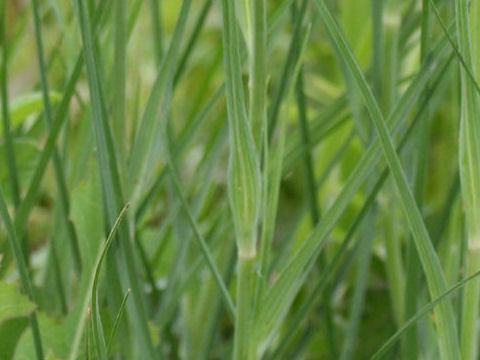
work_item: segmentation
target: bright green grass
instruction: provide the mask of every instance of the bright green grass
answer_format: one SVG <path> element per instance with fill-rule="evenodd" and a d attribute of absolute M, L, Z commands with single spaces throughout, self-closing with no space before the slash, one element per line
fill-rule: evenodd
<path fill-rule="evenodd" d="M 478 355 L 478 324 L 480 293 L 480 119 L 478 74 L 480 63 L 480 0 L 338 0 L 102 0 L 31 0 L 0 2 L 0 224 L 0 359 L 366 359 L 476 359 Z"/>

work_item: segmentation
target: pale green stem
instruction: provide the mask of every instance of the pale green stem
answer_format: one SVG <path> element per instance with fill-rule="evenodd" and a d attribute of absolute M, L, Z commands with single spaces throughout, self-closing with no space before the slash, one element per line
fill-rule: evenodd
<path fill-rule="evenodd" d="M 251 326 L 252 321 L 254 292 L 255 269 L 256 253 L 254 252 L 245 252 L 239 251 L 238 258 L 237 289 L 236 299 L 237 298 L 236 310 L 237 309 L 235 326 L 234 345 L 234 360 L 244 360 L 249 359 Z"/>

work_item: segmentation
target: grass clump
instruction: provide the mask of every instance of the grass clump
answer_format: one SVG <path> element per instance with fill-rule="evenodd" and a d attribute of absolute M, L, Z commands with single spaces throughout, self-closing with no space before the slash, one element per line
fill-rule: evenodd
<path fill-rule="evenodd" d="M 480 60 L 478 1 L 407 0 L 357 1 L 291 0 L 74 1 L 34 0 L 0 3 L 0 158 L 0 255 L 0 285 L 9 290 L 0 324 L 0 359 L 248 359 L 477 359 L 480 250 L 480 145 L 478 65 Z"/>

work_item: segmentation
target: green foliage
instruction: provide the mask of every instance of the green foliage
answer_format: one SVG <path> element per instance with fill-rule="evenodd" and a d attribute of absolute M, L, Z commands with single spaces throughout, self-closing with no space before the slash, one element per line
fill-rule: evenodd
<path fill-rule="evenodd" d="M 15 128 L 22 124 L 30 116 L 39 114 L 43 108 L 42 93 L 38 92 L 17 96 L 10 100 L 9 107 L 10 121 L 10 125 Z M 61 98 L 61 94 L 57 92 L 50 92 L 49 97 L 49 101 L 54 104 L 58 103 Z M 3 127 L 0 131 L 0 135 L 3 135 Z M 3 117 L 4 116 L 0 115 L 0 120 L 1 118 L 3 122 Z"/>
<path fill-rule="evenodd" d="M 474 359 L 478 357 L 480 178 L 479 76 L 480 54 L 480 0 L 378 0 L 199 0 L 166 1 L 158 0 L 0 1 L 0 359 L 273 359 Z"/>
<path fill-rule="evenodd" d="M 25 317 L 31 314 L 35 308 L 37 306 L 29 300 L 25 295 L 21 294 L 18 284 L 12 283 L 0 282 L 0 290 L 2 294 L 0 301 L 0 323 L 13 318 L 21 317 Z"/>

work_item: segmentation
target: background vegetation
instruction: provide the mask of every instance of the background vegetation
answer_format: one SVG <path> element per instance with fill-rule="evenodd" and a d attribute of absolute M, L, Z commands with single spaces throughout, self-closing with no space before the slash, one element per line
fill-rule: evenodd
<path fill-rule="evenodd" d="M 378 358 L 425 359 L 477 359 L 480 252 L 480 107 L 477 69 L 480 65 L 480 1 L 476 0 L 264 0 L 1 0 L 0 5 L 0 219 L 0 359 L 351 359 Z"/>

